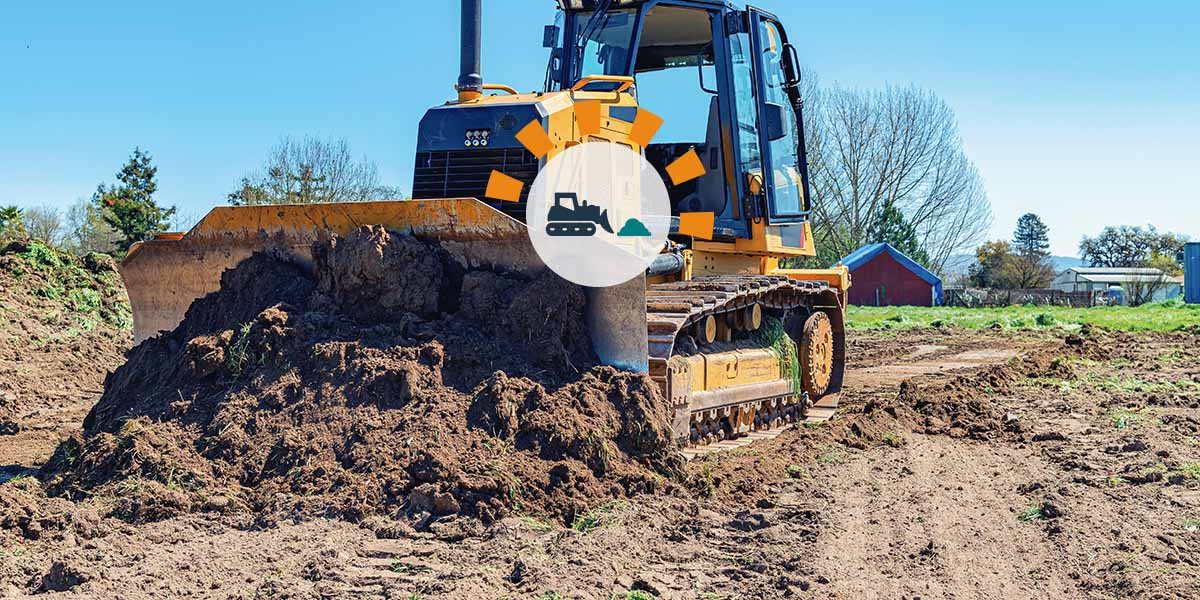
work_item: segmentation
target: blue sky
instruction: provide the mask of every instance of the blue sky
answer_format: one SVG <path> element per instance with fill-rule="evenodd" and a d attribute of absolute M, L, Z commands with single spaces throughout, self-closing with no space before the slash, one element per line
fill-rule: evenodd
<path fill-rule="evenodd" d="M 260 165 L 269 147 L 283 135 L 341 137 L 378 164 L 385 182 L 409 190 L 417 121 L 426 108 L 450 99 L 457 70 L 457 2 L 264 2 L 113 2 L 7 3 L 0 19 L 0 204 L 67 206 L 111 178 L 135 145 L 152 151 L 160 170 L 160 201 L 196 216 L 222 201 L 241 176 Z M 936 91 L 956 110 L 967 149 L 984 176 L 996 219 L 992 237 L 1009 237 L 1020 213 L 1037 211 L 1049 225 L 1054 253 L 1074 255 L 1079 238 L 1110 224 L 1150 224 L 1200 237 L 1200 3 L 1190 2 L 824 2 L 760 0 L 755 4 L 779 14 L 806 64 L 825 82 L 859 86 L 915 83 Z M 547 54 L 541 47 L 541 28 L 553 18 L 553 0 L 484 0 L 484 78 L 528 91 L 540 88 Z"/>

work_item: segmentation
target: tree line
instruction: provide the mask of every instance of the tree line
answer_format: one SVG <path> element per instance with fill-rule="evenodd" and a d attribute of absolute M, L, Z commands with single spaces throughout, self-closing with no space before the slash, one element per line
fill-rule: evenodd
<path fill-rule="evenodd" d="M 150 152 L 135 147 L 127 161 L 115 175 L 116 183 L 101 183 L 90 197 L 81 198 L 63 213 L 52 207 L 36 206 L 32 207 L 0 206 L 0 243 L 11 239 L 32 238 L 81 254 L 96 252 L 123 256 L 135 243 L 147 240 L 164 231 L 189 229 L 197 219 L 189 214 L 183 214 L 174 206 L 161 206 L 156 197 L 158 190 L 157 169 Z M 365 157 L 355 159 L 346 140 L 325 140 L 307 136 L 298 140 L 285 137 L 270 149 L 262 168 L 245 176 L 225 198 L 232 205 L 279 204 L 359 201 L 401 198 L 399 189 L 381 184 L 377 166 Z"/>
<path fill-rule="evenodd" d="M 1077 247 L 1084 266 L 1118 268 L 1155 269 L 1123 284 L 1131 305 L 1138 305 L 1151 300 L 1157 292 L 1170 283 L 1172 278 L 1184 274 L 1178 258 L 1188 241 L 1187 237 L 1180 234 L 1159 232 L 1153 225 L 1142 226 L 1108 226 L 1095 236 L 1084 236 Z M 1049 288 L 1057 274 L 1050 255 L 1048 228 L 1037 214 L 1029 213 L 1019 217 L 1012 240 L 987 241 L 975 249 L 975 260 L 967 272 L 967 283 L 975 287 L 1003 289 L 1030 289 Z"/>

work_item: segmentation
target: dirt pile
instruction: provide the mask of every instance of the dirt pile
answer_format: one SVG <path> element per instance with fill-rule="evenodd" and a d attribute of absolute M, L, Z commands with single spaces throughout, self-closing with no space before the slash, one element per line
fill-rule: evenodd
<path fill-rule="evenodd" d="M 436 243 L 365 226 L 346 237 L 317 242 L 313 271 L 259 254 L 224 274 L 220 290 L 194 303 L 177 330 L 146 341 L 129 352 L 129 361 L 106 381 L 104 396 L 87 417 L 83 436 L 63 443 L 44 472 L 51 494 L 105 498 L 111 514 L 132 521 L 154 520 L 193 510 L 253 512 L 265 518 L 289 514 L 322 515 L 361 519 L 369 515 L 408 516 L 426 525 L 445 515 L 467 515 L 488 522 L 516 512 L 566 520 L 606 499 L 659 489 L 678 467 L 665 403 L 648 377 L 596 366 L 583 320 L 585 300 L 581 290 L 548 273 L 530 280 L 518 275 L 461 269 Z"/>
<path fill-rule="evenodd" d="M 1062 344 L 1029 352 L 1002 363 L 967 373 L 911 378 L 901 383 L 898 396 L 901 405 L 912 413 L 915 431 L 930 434 L 945 434 L 955 438 L 989 439 L 1004 434 L 1022 435 L 1023 427 L 1018 415 L 1004 411 L 995 400 L 997 396 L 1011 393 L 1016 385 L 1030 379 L 1045 378 L 1068 380 L 1074 378 L 1070 359 L 1105 353 L 1100 343 L 1089 330 L 1087 338 L 1072 334 L 1065 336 Z"/>
<path fill-rule="evenodd" d="M 9 243 L 0 248 L 0 436 L 11 436 L 31 427 L 51 427 L 44 415 L 62 410 L 75 403 L 94 401 L 105 373 L 120 363 L 122 351 L 129 346 L 132 323 L 127 298 L 113 259 L 105 255 L 93 254 L 77 257 L 35 241 Z M 14 448 L 11 462 L 22 460 L 25 455 Z"/>

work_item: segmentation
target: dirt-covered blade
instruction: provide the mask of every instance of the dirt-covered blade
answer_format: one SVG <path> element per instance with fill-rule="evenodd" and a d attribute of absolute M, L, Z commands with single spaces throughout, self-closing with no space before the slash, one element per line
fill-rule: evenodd
<path fill-rule="evenodd" d="M 291 259 L 311 267 L 313 242 L 328 234 L 342 235 L 362 225 L 383 225 L 389 229 L 435 239 L 465 268 L 488 268 L 534 276 L 547 268 L 534 250 L 524 224 L 473 198 L 232 207 L 216 207 L 187 234 L 167 234 L 134 246 L 121 265 L 134 317 L 135 342 L 141 341 L 177 326 L 194 300 L 219 289 L 222 274 L 256 252 L 268 252 Z M 644 281 L 639 277 L 628 284 L 605 290 L 589 290 L 588 320 L 596 352 L 603 363 L 631 370 L 645 370 L 647 357 L 644 321 Z"/>

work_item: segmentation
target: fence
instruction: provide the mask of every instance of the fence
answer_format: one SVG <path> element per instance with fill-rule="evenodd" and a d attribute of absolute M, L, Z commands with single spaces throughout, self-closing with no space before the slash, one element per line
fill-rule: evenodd
<path fill-rule="evenodd" d="M 1097 305 L 1102 295 L 1098 292 L 1069 292 L 1053 289 L 1019 289 L 945 288 L 945 305 L 963 307 L 998 307 L 1018 305 L 1089 307 Z"/>

